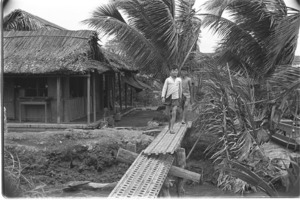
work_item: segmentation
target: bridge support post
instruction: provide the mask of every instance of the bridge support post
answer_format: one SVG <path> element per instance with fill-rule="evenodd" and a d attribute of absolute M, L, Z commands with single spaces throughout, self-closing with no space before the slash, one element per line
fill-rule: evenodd
<path fill-rule="evenodd" d="M 186 156 L 185 149 L 183 148 L 178 148 L 176 151 L 176 158 L 177 166 L 184 169 L 186 166 Z M 179 197 L 183 197 L 185 194 L 184 186 L 184 182 L 185 182 L 183 178 L 177 178 L 176 185 L 177 196 Z"/>
<path fill-rule="evenodd" d="M 162 197 L 171 197 L 169 189 L 170 189 L 171 185 L 171 183 L 169 177 L 167 176 L 160 191 L 159 196 Z"/>

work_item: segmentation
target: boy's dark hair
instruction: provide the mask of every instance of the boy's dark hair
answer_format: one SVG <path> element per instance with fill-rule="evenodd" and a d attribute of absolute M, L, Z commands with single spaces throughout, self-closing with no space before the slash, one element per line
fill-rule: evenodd
<path fill-rule="evenodd" d="M 172 65 L 171 68 L 171 70 L 175 70 L 178 69 L 178 65 L 174 64 L 176 65 Z"/>
<path fill-rule="evenodd" d="M 186 67 L 184 67 L 180 70 L 183 71 L 188 71 L 188 68 Z"/>

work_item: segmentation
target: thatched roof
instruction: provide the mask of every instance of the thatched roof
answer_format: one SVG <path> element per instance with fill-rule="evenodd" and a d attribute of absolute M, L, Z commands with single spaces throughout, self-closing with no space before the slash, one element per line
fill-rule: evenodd
<path fill-rule="evenodd" d="M 3 30 L 8 31 L 14 30 L 17 31 L 31 31 L 43 29 L 50 30 L 66 30 L 66 29 L 48 21 L 39 17 L 22 10 L 18 9 L 16 9 L 6 16 L 3 20 Z"/>
<path fill-rule="evenodd" d="M 102 52 L 104 55 L 104 56 L 113 68 L 117 71 L 122 71 L 137 72 L 138 70 L 137 68 L 133 67 L 133 64 L 130 64 L 129 61 L 124 60 L 124 58 L 123 58 L 117 54 L 110 51 L 104 48 L 101 48 Z"/>
<path fill-rule="evenodd" d="M 111 70 L 108 64 L 104 63 L 104 58 L 97 43 L 98 39 L 96 32 L 87 30 L 77 31 L 70 31 L 66 30 L 62 31 L 54 30 L 41 30 L 37 31 L 4 31 L 4 73 L 8 74 L 9 73 L 18 74 L 22 73 L 33 74 L 58 73 L 84 73 L 91 70 L 96 70 L 100 73 Z"/>

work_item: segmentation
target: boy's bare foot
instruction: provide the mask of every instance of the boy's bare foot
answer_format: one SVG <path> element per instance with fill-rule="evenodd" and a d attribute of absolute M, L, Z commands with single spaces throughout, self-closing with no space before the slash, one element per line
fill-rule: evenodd
<path fill-rule="evenodd" d="M 186 122 L 184 121 L 180 122 L 183 124 L 186 124 Z"/>
<path fill-rule="evenodd" d="M 174 130 L 170 130 L 170 134 L 175 134 L 175 131 Z"/>

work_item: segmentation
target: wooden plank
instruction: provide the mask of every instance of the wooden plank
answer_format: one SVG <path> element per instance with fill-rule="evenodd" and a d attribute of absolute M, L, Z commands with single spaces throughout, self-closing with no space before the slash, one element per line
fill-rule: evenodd
<path fill-rule="evenodd" d="M 143 157 L 142 154 L 139 154 L 138 156 L 131 166 L 125 173 L 121 179 L 118 184 L 112 191 L 110 194 L 111 196 L 116 195 L 114 194 L 118 192 L 116 191 L 120 191 L 122 188 L 122 186 L 125 187 L 119 183 L 126 182 L 126 180 L 129 176 L 130 178 L 130 173 L 131 173 L 130 169 L 134 166 L 138 164 Z"/>
<path fill-rule="evenodd" d="M 173 134 L 169 134 L 171 133 L 169 131 L 168 133 L 164 135 L 164 136 L 159 142 L 156 147 L 152 152 L 152 153 L 156 154 L 160 154 L 160 153 L 164 154 L 166 153 L 166 149 L 167 149 L 171 142 L 174 138 L 176 134 L 177 133 Z M 176 130 L 175 126 L 174 129 Z"/>
<path fill-rule="evenodd" d="M 141 153 L 126 172 L 117 185 L 110 194 L 109 197 L 150 197 L 155 198 L 158 194 L 163 183 L 172 165 L 174 157 L 170 155 L 150 156 L 146 156 Z M 151 192 L 146 196 L 145 192 L 148 187 Z"/>
<path fill-rule="evenodd" d="M 145 154 L 147 154 L 153 150 L 157 144 L 164 136 L 168 131 L 168 126 L 166 126 L 161 132 L 152 142 L 144 151 Z"/>
<path fill-rule="evenodd" d="M 180 168 L 173 165 L 174 166 L 171 166 L 169 173 L 169 175 L 178 177 L 194 181 L 195 182 L 199 182 L 201 177 L 201 175 L 197 173 Z M 119 148 L 116 158 L 119 161 L 124 162 L 130 164 L 135 161 L 135 160 L 138 156 L 138 154 L 131 151 L 129 151 L 125 149 Z"/>
<path fill-rule="evenodd" d="M 176 134 L 172 134 L 172 139 L 167 139 L 167 140 L 169 144 L 164 146 L 166 147 L 162 150 L 166 153 L 170 153 L 173 154 L 176 149 L 172 149 L 174 145 L 171 145 L 177 141 L 181 133 L 182 134 L 181 130 L 180 132 L 182 126 L 181 123 L 177 123 L 174 125 L 175 133 Z"/>
<path fill-rule="evenodd" d="M 166 126 L 161 132 L 152 142 L 144 151 L 145 154 L 150 154 L 153 149 L 154 149 L 157 144 L 164 136 L 168 131 L 168 126 Z"/>
<path fill-rule="evenodd" d="M 137 181 L 132 184 L 131 188 L 127 188 L 129 189 L 125 192 L 124 196 L 127 196 L 132 188 L 134 188 L 135 192 L 130 196 L 137 197 L 140 193 L 141 191 L 143 186 L 148 184 L 147 179 L 147 178 L 157 171 L 155 168 L 155 164 L 154 166 L 151 162 L 146 162 L 148 163 L 143 166 L 144 167 L 140 174 L 142 175 L 141 178 L 136 179 Z M 150 185 L 151 184 L 147 185 L 150 186 Z"/>
<path fill-rule="evenodd" d="M 179 130 L 181 124 L 180 123 L 176 123 L 174 126 L 174 128 L 175 134 L 170 134 L 169 130 L 166 135 L 165 133 L 164 136 L 158 141 L 156 147 L 150 152 L 156 154 L 162 153 L 163 154 L 170 153 L 166 151 L 174 139 L 175 138 L 176 138 L 178 130 Z"/>
<path fill-rule="evenodd" d="M 148 178 L 148 182 L 150 182 L 150 184 L 143 188 L 144 190 L 144 192 L 138 197 L 141 197 L 146 196 L 146 197 L 151 193 L 153 188 L 154 188 L 157 183 L 158 182 L 162 180 L 160 180 L 161 178 L 161 173 L 163 170 L 164 166 L 162 165 L 157 165 L 159 166 L 155 166 L 154 171 L 152 173 L 154 172 L 155 173 L 151 175 L 153 176 Z M 163 185 L 164 181 L 163 181 L 160 186 L 161 187 Z M 165 173 L 165 175 L 166 177 L 168 173 Z M 163 155 L 159 156 L 162 157 L 162 156 Z"/>
<path fill-rule="evenodd" d="M 176 134 L 176 136 L 167 150 L 167 152 L 171 153 L 172 154 L 173 154 L 175 150 L 179 147 L 184 135 L 186 131 L 187 130 L 186 125 L 182 125 Z"/>

